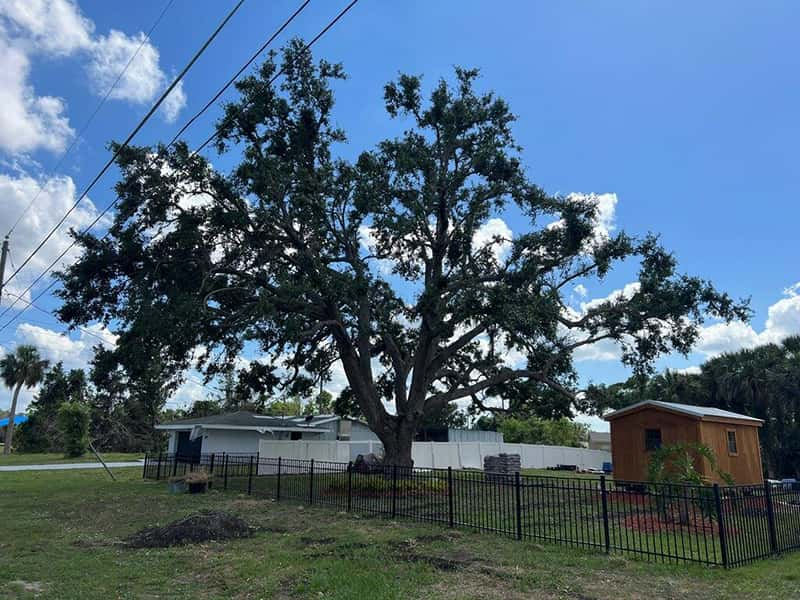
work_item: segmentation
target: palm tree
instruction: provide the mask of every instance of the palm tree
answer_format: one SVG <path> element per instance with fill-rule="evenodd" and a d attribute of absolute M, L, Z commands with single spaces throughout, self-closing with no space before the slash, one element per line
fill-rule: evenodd
<path fill-rule="evenodd" d="M 36 347 L 29 345 L 22 345 L 17 347 L 14 353 L 4 356 L 0 363 L 0 376 L 7 387 L 14 389 L 5 438 L 4 454 L 10 454 L 13 438 L 15 414 L 19 392 L 23 386 L 30 388 L 42 381 L 46 369 L 48 365 L 48 361 L 42 359 Z"/>

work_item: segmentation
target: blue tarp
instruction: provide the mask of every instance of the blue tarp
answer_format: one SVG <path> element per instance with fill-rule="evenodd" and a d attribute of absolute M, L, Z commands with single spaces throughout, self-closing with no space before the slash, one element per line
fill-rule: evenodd
<path fill-rule="evenodd" d="M 14 422 L 15 426 L 25 422 L 28 420 L 28 416 L 24 415 L 15 415 Z M 8 417 L 0 419 L 0 428 L 7 426 L 9 421 Z"/>

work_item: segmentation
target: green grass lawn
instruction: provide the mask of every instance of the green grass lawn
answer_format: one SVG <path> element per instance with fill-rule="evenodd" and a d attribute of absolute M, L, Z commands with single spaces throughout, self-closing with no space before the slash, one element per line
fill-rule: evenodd
<path fill-rule="evenodd" d="M 0 473 L 0 511 L 4 525 L 0 543 L 0 598 L 244 598 L 534 598 L 615 599 L 619 598 L 758 599 L 800 598 L 800 553 L 732 570 L 694 566 L 652 564 L 618 556 L 531 542 L 519 542 L 496 535 L 354 515 L 287 502 L 276 503 L 229 492 L 214 491 L 205 495 L 169 495 L 164 482 L 141 481 L 139 469 L 118 470 L 119 482 L 113 483 L 100 471 Z M 130 550 L 119 544 L 120 540 L 146 526 L 161 525 L 199 509 L 223 509 L 239 515 L 259 529 L 253 538 L 166 549 Z"/>
<path fill-rule="evenodd" d="M 48 464 L 78 463 L 81 462 L 97 462 L 96 456 L 90 453 L 78 458 L 65 458 L 63 454 L 57 453 L 13 453 L 7 456 L 0 453 L 0 466 L 13 465 Z M 144 458 L 144 454 L 140 453 L 99 453 L 105 462 L 135 461 Z"/>

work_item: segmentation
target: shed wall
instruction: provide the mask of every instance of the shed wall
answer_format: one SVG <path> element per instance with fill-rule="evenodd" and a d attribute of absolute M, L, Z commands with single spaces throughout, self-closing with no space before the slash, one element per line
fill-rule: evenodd
<path fill-rule="evenodd" d="M 647 409 L 623 416 L 610 422 L 611 430 L 611 443 L 614 477 L 618 480 L 643 481 L 647 479 L 647 472 L 651 453 L 645 450 L 645 429 L 660 429 L 662 445 L 669 445 L 681 442 L 700 442 L 700 421 L 691 418 L 660 410 Z"/>
<path fill-rule="evenodd" d="M 718 465 L 721 470 L 732 475 L 736 485 L 753 484 L 763 483 L 763 472 L 761 462 L 758 427 L 739 424 L 733 424 L 713 422 L 701 422 L 701 429 L 702 443 L 710 447 L 717 458 Z M 728 450 L 727 434 L 729 430 L 736 431 L 737 447 L 737 455 L 731 455 Z M 707 464 L 705 474 L 710 479 L 719 483 L 723 483 Z"/>

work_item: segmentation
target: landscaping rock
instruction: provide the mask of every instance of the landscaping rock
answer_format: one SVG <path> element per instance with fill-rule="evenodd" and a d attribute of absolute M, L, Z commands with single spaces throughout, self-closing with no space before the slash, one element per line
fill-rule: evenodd
<path fill-rule="evenodd" d="M 212 511 L 202 511 L 202 512 L 185 517 L 162 527 L 154 527 L 145 529 L 131 536 L 124 541 L 127 546 L 133 548 L 161 548 L 188 544 L 248 537 L 252 535 L 253 530 L 244 520 L 224 512 Z"/>

